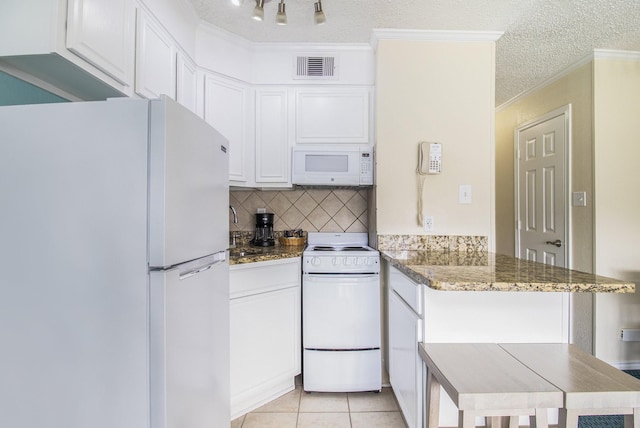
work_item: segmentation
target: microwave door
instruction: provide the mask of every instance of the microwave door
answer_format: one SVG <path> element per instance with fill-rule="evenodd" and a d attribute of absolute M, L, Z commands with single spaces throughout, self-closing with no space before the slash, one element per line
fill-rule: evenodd
<path fill-rule="evenodd" d="M 294 162 L 292 184 L 324 185 L 360 185 L 359 175 L 358 158 L 352 151 L 306 151 L 300 150 L 294 152 Z"/>

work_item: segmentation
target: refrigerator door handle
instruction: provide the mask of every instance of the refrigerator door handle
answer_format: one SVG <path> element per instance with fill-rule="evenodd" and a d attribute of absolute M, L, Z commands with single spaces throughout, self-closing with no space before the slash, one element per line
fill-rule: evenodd
<path fill-rule="evenodd" d="M 214 263 L 204 267 L 202 267 L 185 272 L 180 274 L 179 279 L 181 280 L 186 279 L 193 276 L 210 269 L 215 264 L 219 262 Z"/>
<path fill-rule="evenodd" d="M 204 266 L 198 266 L 197 268 L 188 270 L 184 272 L 180 272 L 180 280 L 186 279 L 193 276 L 210 269 L 216 265 L 221 263 L 225 261 L 224 257 L 223 259 L 219 259 L 215 261 Z"/>

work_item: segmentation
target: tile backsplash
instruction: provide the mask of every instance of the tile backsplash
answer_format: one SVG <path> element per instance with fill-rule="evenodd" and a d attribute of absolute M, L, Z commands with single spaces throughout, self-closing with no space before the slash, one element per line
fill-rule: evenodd
<path fill-rule="evenodd" d="M 265 208 L 266 212 L 274 213 L 274 231 L 280 231 L 294 229 L 302 229 L 306 232 L 367 232 L 368 226 L 368 191 L 364 189 L 298 189 L 294 190 L 234 190 L 230 191 L 230 204 L 236 209 L 238 216 L 238 223 L 234 225 L 232 213 L 229 209 L 230 232 L 249 231 L 253 232 L 255 225 L 255 214 L 258 208 Z"/>

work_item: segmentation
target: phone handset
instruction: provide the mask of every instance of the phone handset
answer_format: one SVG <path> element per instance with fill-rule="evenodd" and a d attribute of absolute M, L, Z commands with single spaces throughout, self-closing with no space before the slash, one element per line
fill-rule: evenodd
<path fill-rule="evenodd" d="M 419 156 L 417 172 L 422 175 L 425 174 L 437 174 L 441 172 L 442 168 L 442 143 L 437 143 L 423 142 L 419 144 Z"/>
<path fill-rule="evenodd" d="M 439 174 L 442 170 L 442 143 L 420 142 L 418 149 L 418 160 L 417 173 L 419 174 L 418 179 L 418 225 L 422 227 L 424 215 L 423 210 L 423 193 L 425 178 L 424 176 L 428 174 Z"/>

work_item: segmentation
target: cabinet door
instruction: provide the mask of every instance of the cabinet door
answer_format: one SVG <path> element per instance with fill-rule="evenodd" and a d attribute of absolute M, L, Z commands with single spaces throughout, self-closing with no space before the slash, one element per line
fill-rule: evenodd
<path fill-rule="evenodd" d="M 296 100 L 296 143 L 369 143 L 369 130 L 370 106 L 368 89 L 327 89 L 325 90 L 298 90 Z"/>
<path fill-rule="evenodd" d="M 272 396 L 284 382 L 293 385 L 293 379 L 300 371 L 300 288 L 299 286 L 231 300 L 230 308 L 231 392 L 231 409 L 232 417 L 236 416 L 260 401 Z"/>
<path fill-rule="evenodd" d="M 409 428 L 416 428 L 421 426 L 422 416 L 422 363 L 418 353 L 418 342 L 422 339 L 421 320 L 405 303 L 396 293 L 389 290 L 389 317 L 388 321 L 389 333 L 389 372 L 390 382 L 394 391 L 400 407 Z"/>
<path fill-rule="evenodd" d="M 253 167 L 253 148 L 248 142 L 248 130 L 247 118 L 249 114 L 248 107 L 248 91 L 246 87 L 227 79 L 206 74 L 205 82 L 204 119 L 225 136 L 229 142 L 229 180 L 235 185 L 253 185 L 253 176 L 248 173 Z"/>
<path fill-rule="evenodd" d="M 66 42 L 67 48 L 124 85 L 128 86 L 132 85 L 133 75 L 134 47 L 134 7 L 131 0 L 68 0 L 67 38 Z"/>
<path fill-rule="evenodd" d="M 182 52 L 178 52 L 177 57 L 177 76 L 176 99 L 179 103 L 188 108 L 192 111 L 196 113 L 197 103 L 197 68 L 194 62 Z"/>
<path fill-rule="evenodd" d="M 169 35 L 146 11 L 139 9 L 138 16 L 136 52 L 136 67 L 135 92 L 148 99 L 157 98 L 163 94 L 175 99 L 176 75 L 176 56 L 173 42 Z"/>
<path fill-rule="evenodd" d="M 291 186 L 290 161 L 290 148 L 288 127 L 289 123 L 288 116 L 288 92 L 284 90 L 257 90 L 256 96 L 256 183 L 283 183 Z"/>

